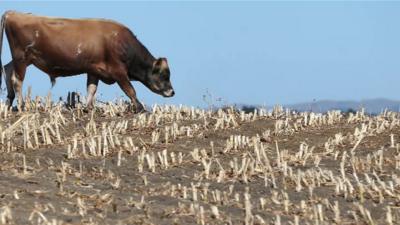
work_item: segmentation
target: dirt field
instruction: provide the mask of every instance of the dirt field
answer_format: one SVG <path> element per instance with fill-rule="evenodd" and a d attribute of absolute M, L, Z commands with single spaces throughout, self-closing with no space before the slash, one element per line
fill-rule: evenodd
<path fill-rule="evenodd" d="M 397 113 L 385 112 L 378 116 L 369 116 L 360 111 L 355 115 L 346 115 L 339 112 L 331 112 L 327 114 L 293 113 L 279 109 L 263 110 L 248 114 L 230 109 L 214 112 L 184 107 L 154 107 L 152 113 L 136 115 L 124 112 L 127 106 L 123 104 L 99 105 L 95 112 L 85 113 L 80 108 L 71 110 L 64 107 L 30 102 L 25 112 L 8 112 L 4 104 L 0 105 L 0 161 L 0 224 L 249 224 L 397 224 L 400 217 L 400 151 L 400 118 Z"/>

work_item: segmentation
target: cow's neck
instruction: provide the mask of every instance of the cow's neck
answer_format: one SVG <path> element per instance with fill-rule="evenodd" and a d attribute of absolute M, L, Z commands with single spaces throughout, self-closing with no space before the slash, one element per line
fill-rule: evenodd
<path fill-rule="evenodd" d="M 132 48 L 130 52 L 131 56 L 130 57 L 130 65 L 129 67 L 130 73 L 129 75 L 131 80 L 137 80 L 142 82 L 146 82 L 147 80 L 147 76 L 152 72 L 153 64 L 156 60 L 154 56 L 150 53 L 146 47 L 144 47 L 138 40 L 134 42 L 131 47 Z"/>

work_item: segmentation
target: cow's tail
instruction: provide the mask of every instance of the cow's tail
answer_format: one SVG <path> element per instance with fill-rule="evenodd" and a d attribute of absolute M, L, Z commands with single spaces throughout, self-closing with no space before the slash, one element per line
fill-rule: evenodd
<path fill-rule="evenodd" d="M 6 17 L 7 12 L 3 14 L 1 18 L 0 29 L 0 88 L 1 90 L 2 78 L 3 77 L 5 77 L 4 67 L 3 66 L 1 58 L 2 54 L 3 36 L 4 31 L 5 27 Z"/>
<path fill-rule="evenodd" d="M 53 88 L 56 82 L 56 79 L 54 77 L 50 76 L 51 87 Z"/>

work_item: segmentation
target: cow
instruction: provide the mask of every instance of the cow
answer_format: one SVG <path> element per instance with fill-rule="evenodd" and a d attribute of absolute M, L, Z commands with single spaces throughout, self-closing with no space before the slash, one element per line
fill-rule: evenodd
<path fill-rule="evenodd" d="M 12 61 L 11 61 L 5 65 L 3 71 L 5 76 L 7 90 L 13 90 L 13 88 L 11 78 L 16 75 L 12 74 L 15 72 L 14 69 Z M 15 93 L 13 92 L 8 92 L 8 98 L 15 98 Z M 1 83 L 1 79 L 0 81 Z"/>
<path fill-rule="evenodd" d="M 7 105 L 12 106 L 16 91 L 18 98 L 18 106 L 22 101 L 22 85 L 27 67 L 32 64 L 48 75 L 53 86 L 57 77 L 63 77 L 87 74 L 87 105 L 88 109 L 93 109 L 93 100 L 99 81 L 109 84 L 117 83 L 130 100 L 132 108 L 136 113 L 144 110 L 143 106 L 137 99 L 135 90 L 130 81 L 138 81 L 142 83 L 153 92 L 166 97 L 172 97 L 175 93 L 171 83 L 169 66 L 166 58 L 155 58 L 148 50 L 136 37 L 129 28 L 115 21 L 103 19 L 74 19 L 49 17 L 11 11 L 7 11 L 2 15 L 0 28 L 0 57 L 3 40 L 3 32 L 7 36 L 13 61 L 9 63 L 10 76 L 6 76 L 7 90 Z M 0 74 L 4 74 L 2 62 L 0 58 Z"/>

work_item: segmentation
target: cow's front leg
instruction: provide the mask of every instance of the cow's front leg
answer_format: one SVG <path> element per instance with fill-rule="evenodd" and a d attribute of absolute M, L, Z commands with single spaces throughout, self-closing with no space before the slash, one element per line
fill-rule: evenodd
<path fill-rule="evenodd" d="M 117 82 L 120 87 L 129 98 L 130 98 L 132 107 L 133 107 L 133 111 L 138 113 L 141 112 L 145 111 L 144 107 L 143 106 L 138 100 L 136 97 L 136 93 L 132 85 L 128 79 L 124 79 L 122 80 Z"/>
<path fill-rule="evenodd" d="M 15 98 L 15 93 L 12 81 L 12 77 L 15 76 L 15 72 L 14 67 L 12 61 L 10 62 L 4 66 L 5 70 L 5 78 L 7 90 L 7 101 L 6 103 L 8 107 L 12 107 L 13 102 Z"/>
<path fill-rule="evenodd" d="M 87 108 L 90 110 L 92 110 L 94 106 L 94 97 L 96 93 L 99 80 L 95 75 L 89 74 L 88 73 L 87 82 Z"/>

